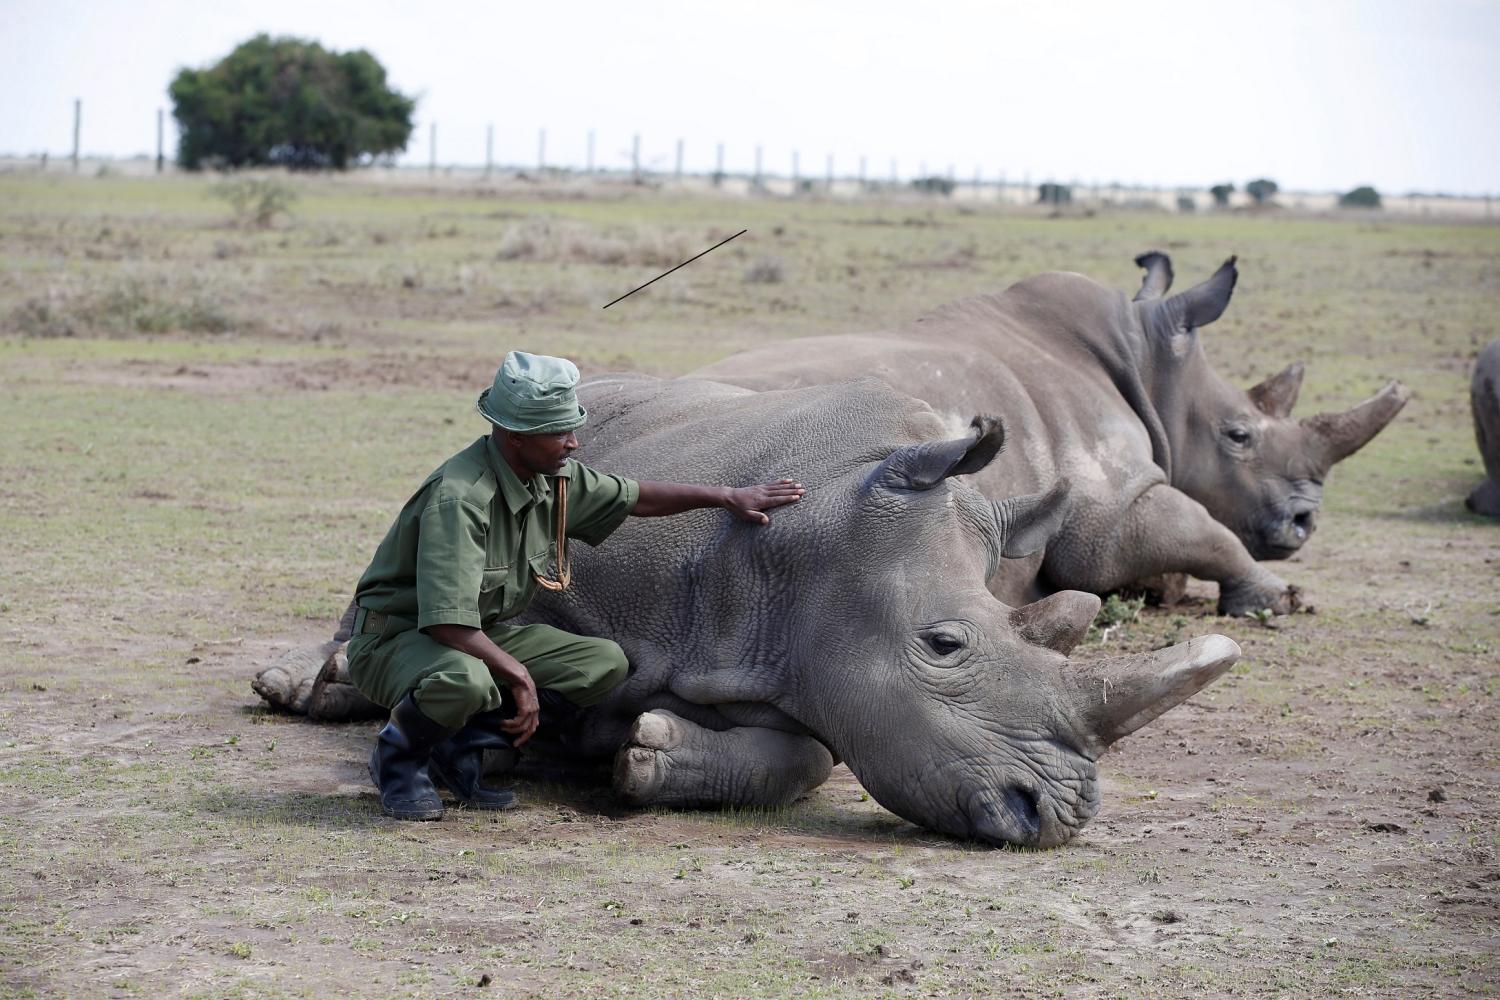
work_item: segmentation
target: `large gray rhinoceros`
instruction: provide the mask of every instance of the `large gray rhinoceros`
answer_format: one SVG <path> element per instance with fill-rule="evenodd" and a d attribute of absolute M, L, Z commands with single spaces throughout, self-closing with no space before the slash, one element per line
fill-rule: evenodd
<path fill-rule="evenodd" d="M 769 527 L 748 526 L 713 511 L 663 519 L 631 519 L 598 551 L 576 551 L 573 587 L 538 599 L 528 618 L 619 641 L 633 666 L 628 681 L 587 714 L 573 748 L 585 754 L 615 754 L 614 786 L 631 803 L 669 806 L 769 806 L 787 803 L 821 783 L 841 758 L 879 803 L 916 824 L 979 841 L 1049 847 L 1069 841 L 1099 809 L 1095 762 L 1106 746 L 1190 696 L 1233 664 L 1240 648 L 1225 636 L 1209 635 L 1150 654 L 1086 663 L 1068 659 L 1100 605 L 1095 596 L 1067 591 L 1017 609 L 1002 604 L 984 585 L 1001 557 L 1029 553 L 1044 544 L 1066 506 L 1065 482 L 1041 494 L 993 502 L 961 481 L 993 462 L 1005 438 L 999 421 L 977 417 L 955 436 L 929 408 L 877 381 L 762 393 L 710 382 L 627 376 L 589 378 L 578 392 L 590 415 L 585 458 L 599 468 L 637 478 L 742 484 L 776 473 L 795 475 L 809 490 L 801 503 L 774 512 Z"/>
<path fill-rule="evenodd" d="M 1231 386 L 1211 370 L 1197 331 L 1223 314 L 1238 276 L 1233 257 L 1206 282 L 1167 299 L 1172 270 L 1167 256 L 1153 252 L 1136 259 L 1148 274 L 1134 301 L 1077 273 L 1048 273 L 1024 279 L 1004 292 L 964 299 L 890 332 L 781 341 L 735 355 L 692 374 L 754 388 L 829 383 L 861 375 L 879 376 L 958 423 L 974 412 L 1003 412 L 1021 446 L 972 477 L 972 483 L 989 496 L 1009 495 L 1066 477 L 1073 482 L 1073 511 L 1043 555 L 1005 564 L 989 586 L 1001 598 L 1017 603 L 1063 587 L 1102 593 L 1159 575 L 1184 573 L 1218 583 L 1221 613 L 1294 609 L 1298 593 L 1256 560 L 1287 558 L 1311 535 L 1328 470 L 1370 440 L 1403 406 L 1410 392 L 1394 380 L 1371 399 L 1345 412 L 1290 419 L 1304 371 L 1297 363 L 1247 391 Z"/>
<path fill-rule="evenodd" d="M 1500 338 L 1486 345 L 1477 358 L 1471 384 L 1471 403 L 1477 443 L 1486 469 L 1486 479 L 1470 493 L 1466 500 L 1467 507 L 1473 512 L 1491 517 L 1500 518 Z"/>

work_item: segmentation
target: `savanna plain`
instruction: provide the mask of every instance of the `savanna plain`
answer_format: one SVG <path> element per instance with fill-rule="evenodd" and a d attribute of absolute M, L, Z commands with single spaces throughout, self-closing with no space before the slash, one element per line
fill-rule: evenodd
<path fill-rule="evenodd" d="M 497 995 L 511 997 L 1464 996 L 1500 991 L 1500 526 L 1468 514 L 1461 501 L 1482 475 L 1468 413 L 1468 365 L 1500 328 L 1500 226 L 1368 216 L 1042 212 L 916 197 L 854 200 L 716 198 L 655 188 L 524 181 L 277 179 L 297 200 L 263 228 L 218 196 L 214 178 L 10 175 L 0 179 L 0 996 L 240 997 Z M 506 349 L 568 355 L 589 372 L 624 369 L 671 376 L 769 339 L 883 328 L 1042 270 L 1076 270 L 1121 290 L 1139 284 L 1132 257 L 1149 248 L 1171 253 L 1181 289 L 1238 253 L 1242 277 L 1227 315 L 1201 333 L 1216 369 L 1246 387 L 1298 359 L 1309 365 L 1298 414 L 1349 407 L 1395 376 L 1415 391 L 1395 423 L 1332 474 L 1317 534 L 1281 572 L 1312 607 L 1276 620 L 1218 618 L 1206 585 L 1170 609 L 1113 601 L 1078 657 L 1113 655 L 1214 631 L 1233 636 L 1246 654 L 1227 676 L 1102 758 L 1103 811 L 1073 844 L 1048 852 L 995 850 L 932 835 L 879 808 L 846 771 L 784 811 L 689 813 L 625 810 L 601 784 L 523 781 L 523 810 L 411 826 L 382 818 L 364 767 L 375 724 L 326 725 L 268 711 L 249 688 L 255 673 L 287 650 L 325 639 L 389 519 L 432 466 L 484 430 L 472 403 Z M 747 234 L 606 311 L 603 304 L 742 228 Z"/>

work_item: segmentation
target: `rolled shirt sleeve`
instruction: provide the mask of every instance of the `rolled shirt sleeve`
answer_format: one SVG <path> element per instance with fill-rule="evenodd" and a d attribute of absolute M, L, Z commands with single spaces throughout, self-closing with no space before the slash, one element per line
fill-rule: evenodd
<path fill-rule="evenodd" d="M 639 497 L 639 486 L 635 480 L 615 475 L 603 474 L 574 461 L 570 463 L 568 473 L 567 519 L 566 532 L 569 537 L 578 539 L 592 546 L 599 545 L 628 518 L 634 510 Z"/>
<path fill-rule="evenodd" d="M 471 503 L 437 490 L 420 515 L 415 574 L 418 610 L 417 628 L 441 624 L 453 624 L 480 628 L 481 618 L 478 602 L 485 569 L 487 521 L 485 512 Z"/>

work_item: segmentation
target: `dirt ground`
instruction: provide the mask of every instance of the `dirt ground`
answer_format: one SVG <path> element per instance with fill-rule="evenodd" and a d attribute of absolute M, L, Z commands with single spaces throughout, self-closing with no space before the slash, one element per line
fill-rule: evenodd
<path fill-rule="evenodd" d="M 1079 220 L 1077 230 L 1027 230 L 989 265 L 940 279 L 984 288 L 1039 256 L 1113 259 L 1171 238 L 1205 275 L 1227 245 L 1264 251 L 1213 359 L 1243 381 L 1311 355 L 1306 411 L 1367 396 L 1390 373 L 1418 390 L 1397 424 L 1334 473 L 1317 535 L 1280 573 L 1304 589 L 1312 610 L 1265 624 L 1215 617 L 1211 586 L 1195 583 L 1182 606 L 1148 609 L 1076 654 L 1102 657 L 1215 631 L 1237 639 L 1245 658 L 1220 682 L 1112 749 L 1101 762 L 1103 810 L 1072 845 L 1046 852 L 994 850 L 933 835 L 879 808 L 844 768 L 806 800 L 784 810 L 712 814 L 625 810 L 599 776 L 566 785 L 534 772 L 520 783 L 525 809 L 493 816 L 453 810 L 440 824 L 399 824 L 382 818 L 364 769 L 375 724 L 320 725 L 265 710 L 248 682 L 282 651 L 325 639 L 370 546 L 424 470 L 473 434 L 466 407 L 493 367 L 493 345 L 470 336 L 463 306 L 426 342 L 398 343 L 393 330 L 354 320 L 330 343 L 288 343 L 285 336 L 36 339 L 9 328 L 1 342 L 0 629 L 10 657 L 0 687 L 0 997 L 100 996 L 913 997 L 1486 996 L 1500 989 L 1500 527 L 1466 514 L 1460 500 L 1479 475 L 1461 393 L 1474 344 L 1493 337 L 1500 296 L 1500 236 L 1484 228 L 1393 228 L 1370 236 L 1338 220 L 1268 231 L 1251 222 Z M 596 369 L 621 353 L 648 371 L 690 367 L 691 306 L 663 303 L 661 341 L 619 343 L 580 311 L 549 318 L 559 342 L 580 344 Z M 28 296 L 40 194 L 5 204 L 3 305 Z M 793 274 L 818 275 L 810 262 L 843 253 L 844 207 L 810 207 L 795 222 L 809 245 L 784 251 Z M 782 333 L 845 329 L 814 309 L 818 286 L 775 291 L 794 307 Z M 985 219 L 951 212 L 934 224 L 954 246 Z M 883 272 L 861 259 L 872 288 L 929 248 L 908 249 Z M 1309 289 L 1314 280 L 1354 289 L 1328 297 Z M 212 247 L 213 232 L 193 220 L 179 223 Z M 405 429 L 410 441 L 396 452 L 380 442 Z"/>

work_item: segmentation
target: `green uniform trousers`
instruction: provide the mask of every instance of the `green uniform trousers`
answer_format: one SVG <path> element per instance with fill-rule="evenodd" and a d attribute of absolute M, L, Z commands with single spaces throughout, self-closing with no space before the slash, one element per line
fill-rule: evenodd
<path fill-rule="evenodd" d="M 442 644 L 413 627 L 397 631 L 388 626 L 382 633 L 364 633 L 352 637 L 347 649 L 350 677 L 357 689 L 371 701 L 392 708 L 411 692 L 423 714 L 438 723 L 456 730 L 473 714 L 500 708 L 503 695 L 483 661 Z M 485 630 L 492 641 L 524 665 L 538 688 L 555 690 L 580 707 L 595 704 L 626 678 L 629 664 L 621 647 L 611 640 L 571 634 L 547 625 L 509 625 L 501 623 Z"/>

